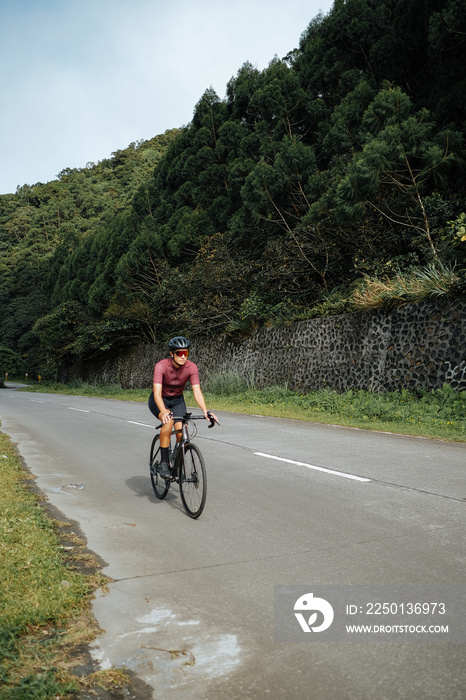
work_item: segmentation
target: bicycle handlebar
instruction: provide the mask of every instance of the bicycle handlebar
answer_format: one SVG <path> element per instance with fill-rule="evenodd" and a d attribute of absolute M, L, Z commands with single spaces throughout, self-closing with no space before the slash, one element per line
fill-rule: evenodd
<path fill-rule="evenodd" d="M 192 415 L 191 413 L 187 413 L 182 416 L 175 416 L 171 412 L 171 419 L 175 422 L 182 422 L 186 423 L 190 420 L 204 420 L 206 416 L 202 415 Z M 220 425 L 218 421 L 215 421 L 211 414 L 209 410 L 208 414 L 210 421 L 208 428 L 212 428 L 216 423 Z M 161 422 L 159 426 L 155 426 L 155 429 L 159 429 L 164 426 Z"/>

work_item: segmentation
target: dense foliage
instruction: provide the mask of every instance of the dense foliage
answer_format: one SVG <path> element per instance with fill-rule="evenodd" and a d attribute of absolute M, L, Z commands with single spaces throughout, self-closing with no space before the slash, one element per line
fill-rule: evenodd
<path fill-rule="evenodd" d="M 101 272 L 113 283 L 113 268 L 126 247 L 111 236 L 113 231 L 118 231 L 118 223 L 130 214 L 133 195 L 140 188 L 144 188 L 170 142 L 176 137 L 178 130 L 174 129 L 152 139 L 133 144 L 97 164 L 89 163 L 82 169 L 64 169 L 55 181 L 18 187 L 16 193 L 0 196 L 0 372 L 19 373 L 20 369 L 40 369 L 46 359 L 52 367 L 69 352 L 66 346 L 85 331 L 83 323 L 88 322 L 90 336 L 109 334 L 111 325 L 105 321 L 91 328 L 97 319 L 92 320 L 88 306 L 89 290 Z M 51 331 L 42 348 L 35 326 L 36 322 Z M 58 304 L 65 300 L 71 302 L 54 311 Z"/>
<path fill-rule="evenodd" d="M 244 333 L 263 323 L 282 323 L 334 310 L 352 309 L 376 280 L 416 278 L 443 279 L 433 293 L 463 294 L 466 287 L 466 246 L 465 227 L 466 21 L 461 0 L 336 0 L 330 13 L 312 20 L 295 49 L 282 59 L 274 58 L 263 72 L 246 62 L 228 84 L 224 101 L 209 88 L 195 106 L 192 122 L 180 130 L 116 153 L 107 161 L 79 171 L 63 171 L 56 182 L 24 188 L 0 198 L 0 234 L 2 277 L 0 284 L 0 335 L 3 346 L 55 363 L 91 355 L 121 344 L 159 340 L 171 334 Z"/>

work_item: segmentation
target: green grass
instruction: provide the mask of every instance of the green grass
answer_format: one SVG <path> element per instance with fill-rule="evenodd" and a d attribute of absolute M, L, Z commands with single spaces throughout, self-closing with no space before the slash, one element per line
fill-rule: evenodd
<path fill-rule="evenodd" d="M 406 390 L 381 394 L 359 390 L 351 390 L 341 394 L 328 389 L 302 394 L 277 386 L 261 389 L 254 389 L 254 376 L 244 378 L 234 371 L 217 373 L 206 378 L 203 387 L 207 405 L 215 410 L 265 415 L 305 421 L 334 424 L 365 429 L 415 435 L 453 441 L 466 441 L 466 392 L 455 392 L 448 384 L 441 389 L 413 392 Z M 45 382 L 29 387 L 29 391 L 53 392 L 146 402 L 150 389 L 123 390 L 119 385 L 96 386 L 78 382 L 67 386 Z M 188 405 L 195 405 L 192 393 L 188 391 L 185 395 Z"/>
<path fill-rule="evenodd" d="M 82 554 L 83 544 L 79 538 L 67 534 L 66 547 L 62 543 L 65 539 L 64 532 L 69 523 L 60 523 L 47 516 L 40 497 L 34 494 L 29 487 L 31 477 L 22 467 L 17 452 L 7 436 L 0 432 L 0 461 L 2 478 L 0 496 L 0 700 L 45 700 L 68 697 L 71 693 L 111 682 L 113 675 L 98 672 L 87 677 L 77 677 L 73 672 L 73 667 L 83 662 L 78 653 L 79 649 L 94 639 L 100 631 L 90 611 L 90 603 L 94 590 L 106 582 L 96 571 L 97 564 L 89 553 Z M 80 570 L 90 566 L 93 573 L 84 573 Z M 120 671 L 113 671 L 119 680 L 123 677 Z"/>
<path fill-rule="evenodd" d="M 457 393 L 446 385 L 443 389 L 423 393 L 419 395 L 406 391 L 375 394 L 365 391 L 348 391 L 342 394 L 326 389 L 306 394 L 300 394 L 281 387 L 272 387 L 261 390 L 247 390 L 231 396 L 216 396 L 205 393 L 207 404 L 218 410 L 222 410 L 279 417 L 297 420 L 340 425 L 369 430 L 373 430 L 442 439 L 450 441 L 466 441 L 466 392 Z"/>

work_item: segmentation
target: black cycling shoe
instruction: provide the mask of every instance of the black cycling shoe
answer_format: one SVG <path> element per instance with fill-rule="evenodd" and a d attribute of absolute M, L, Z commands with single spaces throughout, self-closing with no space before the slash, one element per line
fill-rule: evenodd
<path fill-rule="evenodd" d="M 157 472 L 159 473 L 162 478 L 167 479 L 171 478 L 171 474 L 168 463 L 166 462 L 161 462 L 158 468 L 157 467 Z"/>

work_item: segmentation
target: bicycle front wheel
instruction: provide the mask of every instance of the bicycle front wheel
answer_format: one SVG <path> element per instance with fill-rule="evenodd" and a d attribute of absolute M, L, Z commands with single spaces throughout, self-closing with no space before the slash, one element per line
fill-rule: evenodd
<path fill-rule="evenodd" d="M 206 471 L 203 457 L 199 449 L 195 444 L 187 444 L 184 449 L 183 460 L 180 472 L 180 489 L 181 497 L 186 513 L 193 518 L 198 518 L 201 514 L 205 506 L 207 487 Z"/>
<path fill-rule="evenodd" d="M 156 435 L 152 442 L 150 453 L 150 476 L 153 489 L 156 497 L 162 500 L 166 497 L 170 486 L 170 480 L 165 479 L 154 469 L 160 465 L 160 448 L 159 435 Z"/>

